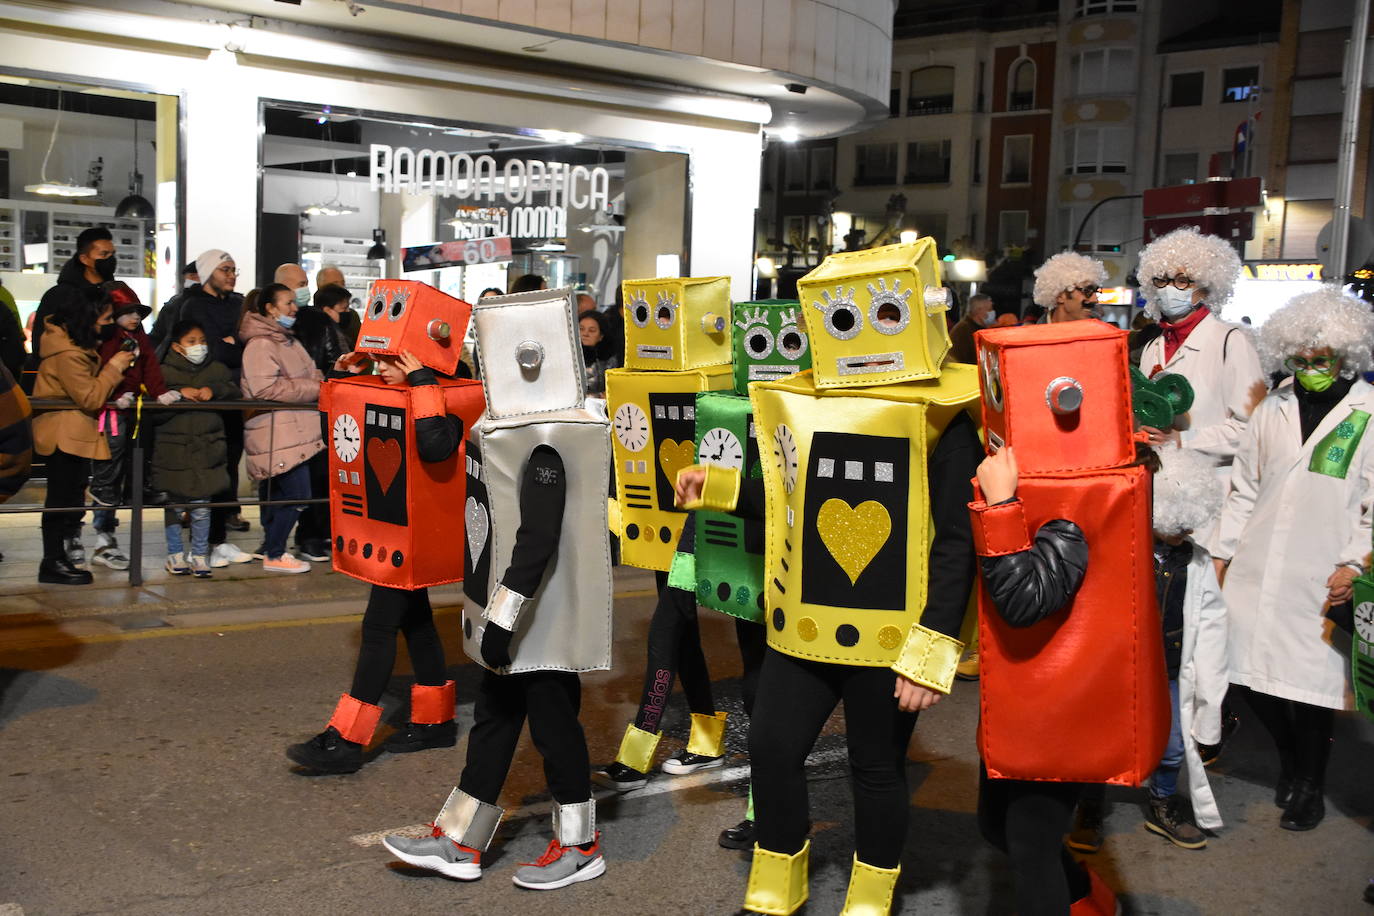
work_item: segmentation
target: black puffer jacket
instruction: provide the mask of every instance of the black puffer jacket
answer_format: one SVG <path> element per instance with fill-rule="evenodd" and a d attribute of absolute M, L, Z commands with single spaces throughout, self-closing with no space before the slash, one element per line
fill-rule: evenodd
<path fill-rule="evenodd" d="M 1003 618 L 1013 627 L 1028 627 L 1066 607 L 1081 584 L 1086 571 L 1089 549 L 1081 529 L 1070 520 L 1056 519 L 1041 525 L 1030 548 L 1010 554 L 980 557 L 980 562 L 989 597 Z"/>
<path fill-rule="evenodd" d="M 210 350 L 210 358 L 229 368 L 236 379 L 240 375 L 242 364 L 243 344 L 239 336 L 239 329 L 243 307 L 243 297 L 235 291 L 222 298 L 207 291 L 199 284 L 187 289 L 182 298 L 180 318 L 196 321 L 203 328 Z"/>
<path fill-rule="evenodd" d="M 306 306 L 298 310 L 293 332 L 320 371 L 329 374 L 340 356 L 351 350 L 346 336 L 340 326 L 322 310 L 313 306 Z"/>

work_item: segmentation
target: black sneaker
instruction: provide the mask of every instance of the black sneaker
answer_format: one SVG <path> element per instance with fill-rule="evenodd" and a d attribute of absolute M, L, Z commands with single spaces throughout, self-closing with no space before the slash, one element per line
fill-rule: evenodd
<path fill-rule="evenodd" d="M 593 773 L 591 778 L 599 785 L 623 793 L 642 788 L 647 785 L 648 779 L 647 775 L 624 764 L 615 762 Z"/>
<path fill-rule="evenodd" d="M 296 552 L 299 558 L 314 562 L 328 562 L 331 557 L 330 550 L 327 544 L 315 541 L 309 541 L 297 545 Z"/>
<path fill-rule="evenodd" d="M 1145 828 L 1170 840 L 1174 845 L 1187 849 L 1201 849 L 1207 845 L 1206 837 L 1186 813 L 1178 796 L 1174 795 L 1166 798 L 1150 797 L 1145 813 Z"/>
<path fill-rule="evenodd" d="M 753 820 L 746 818 L 736 825 L 720 832 L 717 843 L 724 848 L 738 850 L 747 850 L 752 848 L 755 842 L 755 826 Z"/>
<path fill-rule="evenodd" d="M 1104 813 L 1099 802 L 1084 799 L 1078 805 L 1073 829 L 1067 838 L 1067 845 L 1073 850 L 1084 853 L 1096 853 L 1101 849 L 1103 838 L 1103 827 Z"/>
<path fill-rule="evenodd" d="M 1305 779 L 1299 779 L 1294 784 L 1291 799 L 1280 821 L 1280 826 L 1284 829 L 1292 831 L 1306 831 L 1315 828 L 1324 818 L 1325 814 L 1323 792 L 1322 788 Z"/>
<path fill-rule="evenodd" d="M 89 571 L 79 569 L 74 566 L 65 558 L 41 559 L 38 576 L 38 582 L 44 584 L 69 585 L 84 585 L 91 584 L 93 577 Z"/>
<path fill-rule="evenodd" d="M 382 745 L 386 751 L 397 754 L 414 752 L 428 749 L 452 747 L 456 745 L 457 735 L 456 721 L 451 720 L 447 722 L 434 724 L 420 724 L 408 722 L 405 727 L 392 735 Z"/>
<path fill-rule="evenodd" d="M 1275 785 L 1274 804 L 1281 809 L 1286 809 L 1291 801 L 1294 787 L 1294 780 L 1292 776 L 1281 774 Z"/>
<path fill-rule="evenodd" d="M 322 773 L 343 774 L 356 772 L 362 765 L 362 745 L 344 740 L 336 729 L 330 726 L 323 732 L 306 742 L 289 746 L 286 753 L 292 761 L 309 770 Z"/>
<path fill-rule="evenodd" d="M 704 769 L 712 768 L 721 766 L 724 761 L 724 756 L 708 756 L 691 753 L 684 748 L 666 760 L 661 765 L 661 771 L 673 775 L 686 775 Z"/>

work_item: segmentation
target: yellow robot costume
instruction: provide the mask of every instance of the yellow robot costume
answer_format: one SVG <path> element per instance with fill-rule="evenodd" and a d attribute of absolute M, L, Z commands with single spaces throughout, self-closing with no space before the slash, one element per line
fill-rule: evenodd
<path fill-rule="evenodd" d="M 945 322 L 947 303 L 932 239 L 914 243 L 833 255 L 798 283 L 815 368 L 785 379 L 749 385 L 761 449 L 771 450 L 760 488 L 720 467 L 706 468 L 700 505 L 765 516 L 765 588 L 768 643 L 750 734 L 757 840 L 744 908 L 768 914 L 791 914 L 807 900 L 808 804 L 803 762 L 837 702 L 844 701 L 854 792 L 856 850 L 844 914 L 887 914 L 899 872 L 909 807 L 903 760 L 917 714 L 898 710 L 894 684 L 914 692 L 948 693 L 962 644 L 957 640 L 976 569 L 966 507 L 982 450 L 970 412 L 979 402 L 975 367 L 944 362 L 950 345 Z"/>

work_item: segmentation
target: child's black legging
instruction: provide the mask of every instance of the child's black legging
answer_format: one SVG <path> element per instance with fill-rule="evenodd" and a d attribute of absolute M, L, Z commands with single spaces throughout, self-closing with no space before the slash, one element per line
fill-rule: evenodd
<path fill-rule="evenodd" d="M 1318 788 L 1323 787 L 1334 727 L 1334 710 L 1270 695 L 1239 685 L 1232 685 L 1232 690 L 1240 693 L 1273 739 L 1279 754 L 1281 778 L 1309 780 Z"/>
<path fill-rule="evenodd" d="M 769 648 L 765 652 L 749 737 L 757 842 L 769 851 L 791 855 L 802 849 L 811 819 L 804 763 L 825 723 L 839 702 L 843 700 L 855 819 L 855 842 L 857 857 L 866 864 L 886 869 L 898 866 L 906 837 L 910 803 L 905 769 L 907 748 L 918 714 L 900 712 L 893 694 L 897 675 L 890 668 L 828 664 L 799 659 Z"/>
<path fill-rule="evenodd" d="M 396 657 L 396 635 L 398 630 L 404 635 L 417 683 L 428 686 L 443 686 L 447 680 L 444 652 L 433 618 L 427 588 L 410 591 L 373 584 L 362 623 L 359 655 L 350 694 L 357 700 L 374 705 L 379 701 L 390 679 Z"/>
<path fill-rule="evenodd" d="M 656 576 L 659 597 L 650 623 L 643 692 L 634 723 L 640 729 L 655 733 L 660 730 L 661 720 L 675 678 L 680 677 L 684 694 L 691 712 L 710 716 L 715 712 L 709 672 L 702 647 L 694 593 L 667 586 L 667 573 L 658 572 Z"/>
<path fill-rule="evenodd" d="M 1088 896 L 1090 884 L 1087 874 L 1068 852 L 1062 839 L 1070 830 L 1074 809 L 1085 786 L 1080 783 L 991 779 L 980 762 L 978 818 L 980 832 L 988 842 L 1008 855 L 1016 896 L 1016 912 L 1021 916 L 1067 916 L 1072 902 Z"/>

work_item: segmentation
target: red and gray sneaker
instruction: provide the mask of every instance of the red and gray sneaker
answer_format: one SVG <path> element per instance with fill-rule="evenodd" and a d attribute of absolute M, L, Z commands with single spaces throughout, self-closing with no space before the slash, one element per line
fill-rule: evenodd
<path fill-rule="evenodd" d="M 595 840 L 585 849 L 579 846 L 562 846 L 557 839 L 551 840 L 544 854 L 536 862 L 523 864 L 514 874 L 512 880 L 515 885 L 532 890 L 554 890 L 576 883 L 593 879 L 605 873 L 605 865 L 600 846 L 600 834 L 598 830 Z"/>
<path fill-rule="evenodd" d="M 398 858 L 409 864 L 430 870 L 454 879 L 468 881 L 481 879 L 481 852 L 453 841 L 435 826 L 430 837 L 418 838 L 399 836 L 386 837 L 382 844 Z"/>

